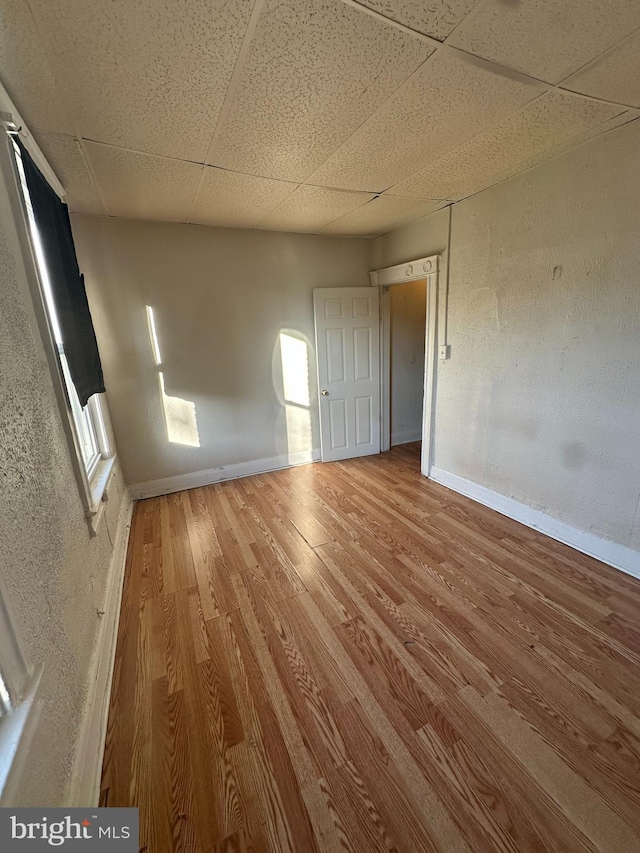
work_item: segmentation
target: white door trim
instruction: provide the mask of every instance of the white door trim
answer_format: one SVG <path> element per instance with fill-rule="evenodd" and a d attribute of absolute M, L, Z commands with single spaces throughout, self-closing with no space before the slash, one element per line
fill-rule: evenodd
<path fill-rule="evenodd" d="M 425 365 L 421 465 L 421 471 L 424 476 L 429 477 L 433 463 L 433 434 L 435 415 L 435 384 L 437 365 L 437 310 L 438 288 L 438 255 L 433 255 L 401 264 L 370 272 L 370 285 L 380 287 L 381 329 L 380 338 L 381 422 L 381 451 L 389 450 L 390 446 L 390 298 L 388 290 L 390 286 L 423 279 L 427 279 L 427 304 L 425 334 Z"/>

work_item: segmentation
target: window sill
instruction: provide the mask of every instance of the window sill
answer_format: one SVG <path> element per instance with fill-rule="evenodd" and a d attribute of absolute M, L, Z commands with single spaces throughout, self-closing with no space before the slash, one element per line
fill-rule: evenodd
<path fill-rule="evenodd" d="M 30 742 L 36 727 L 42 703 L 38 698 L 38 692 L 42 671 L 41 666 L 30 678 L 23 697 L 20 702 L 7 713 L 0 722 L 0 806 L 9 806 L 19 782 L 19 778 L 28 756 Z"/>
<path fill-rule="evenodd" d="M 116 456 L 114 455 L 106 459 L 100 461 L 90 483 L 90 509 L 85 513 L 93 536 L 97 534 L 98 528 L 103 515 L 107 498 L 106 491 L 114 467 Z"/>

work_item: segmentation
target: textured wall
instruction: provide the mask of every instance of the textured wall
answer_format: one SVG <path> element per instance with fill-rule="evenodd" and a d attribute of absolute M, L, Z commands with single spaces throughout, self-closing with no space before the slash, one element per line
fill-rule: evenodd
<path fill-rule="evenodd" d="M 121 220 L 87 216 L 73 217 L 74 231 L 92 305 L 110 397 L 111 414 L 127 483 L 137 483 L 223 466 L 284 455 L 305 445 L 291 433 L 289 417 L 306 417 L 311 428 L 310 447 L 320 447 L 312 296 L 315 287 L 368 285 L 370 241 L 354 239 Z M 279 335 L 288 331 L 308 343 L 310 412 L 285 407 Z M 169 440 L 158 371 L 154 361 L 145 306 L 154 308 L 166 395 L 187 402 L 178 406 L 187 421 L 195 415 L 200 446 L 189 446 Z"/>
<path fill-rule="evenodd" d="M 22 805 L 53 805 L 64 804 L 84 700 L 90 660 L 98 625 L 97 609 L 103 602 L 105 583 L 125 485 L 118 470 L 111 481 L 108 504 L 96 538 L 90 538 L 41 342 L 35 333 L 4 182 L 0 175 L 0 566 L 32 664 L 45 664 L 40 694 L 45 702 L 18 793 Z"/>
<path fill-rule="evenodd" d="M 421 435 L 423 405 L 426 304 L 426 284 L 423 280 L 391 286 L 390 291 L 390 341 L 391 441 L 391 445 L 417 439 Z"/>
<path fill-rule="evenodd" d="M 435 444 L 435 464 L 440 468 L 486 486 L 574 526 L 634 548 L 640 547 L 640 334 L 640 122 L 634 122 L 531 171 L 454 205 L 451 232 L 448 324 L 451 359 L 438 365 Z M 442 213 L 377 240 L 376 255 L 384 266 L 447 247 Z"/>
<path fill-rule="evenodd" d="M 434 254 L 440 254 L 440 270 L 442 274 L 444 265 L 446 270 L 446 254 L 448 238 L 449 208 L 445 208 L 420 220 L 408 224 L 374 240 L 372 252 L 373 265 L 375 269 L 386 267 Z"/>

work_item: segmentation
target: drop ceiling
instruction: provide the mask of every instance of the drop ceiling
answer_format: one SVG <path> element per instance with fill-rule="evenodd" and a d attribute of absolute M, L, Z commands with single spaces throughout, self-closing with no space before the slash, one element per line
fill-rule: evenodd
<path fill-rule="evenodd" d="M 209 225 L 369 237 L 379 235 L 510 177 L 640 116 L 640 2 L 631 0 L 247 0 L 0 0 L 0 79 L 65 188 L 73 212 Z"/>

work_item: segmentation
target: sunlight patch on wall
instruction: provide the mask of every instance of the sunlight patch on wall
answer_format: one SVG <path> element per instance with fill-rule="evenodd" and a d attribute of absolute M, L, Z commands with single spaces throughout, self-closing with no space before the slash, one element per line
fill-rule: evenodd
<path fill-rule="evenodd" d="M 164 371 L 158 371 L 160 392 L 168 442 L 193 447 L 200 447 L 200 442 L 197 421 L 195 403 L 178 397 L 167 395 L 165 389 Z M 157 367 L 162 367 L 162 361 L 153 307 L 146 305 L 146 311 L 149 334 L 154 361 Z"/>
<path fill-rule="evenodd" d="M 159 378 L 168 442 L 194 447 L 200 447 L 200 442 L 197 424 L 195 403 L 181 398 L 167 395 L 165 391 L 164 380 L 164 374 L 160 371 Z"/>
<path fill-rule="evenodd" d="M 312 451 L 311 419 L 309 411 L 290 404 L 285 404 L 287 436 L 289 459 L 290 464 L 299 460 L 297 455 L 303 453 Z"/>
<path fill-rule="evenodd" d="M 280 345 L 283 370 L 283 384 L 285 401 L 307 407 L 310 401 L 309 396 L 309 380 L 307 344 L 305 340 L 298 338 L 287 332 L 280 332 Z"/>
<path fill-rule="evenodd" d="M 294 332 L 282 331 L 279 336 L 286 424 L 288 454 L 290 463 L 303 461 L 303 454 L 312 454 L 312 435 L 311 414 L 309 409 L 310 401 L 308 357 L 307 342 Z"/>
<path fill-rule="evenodd" d="M 149 332 L 155 364 L 159 366 L 162 362 L 159 346 L 156 328 L 154 312 L 152 307 L 147 305 L 146 307 L 148 326 L 149 324 Z"/>

